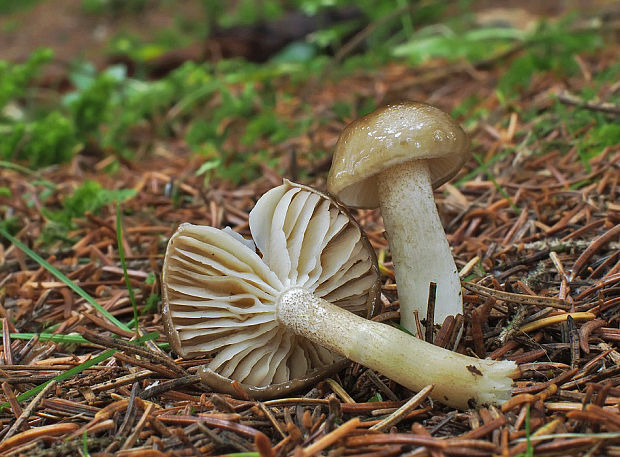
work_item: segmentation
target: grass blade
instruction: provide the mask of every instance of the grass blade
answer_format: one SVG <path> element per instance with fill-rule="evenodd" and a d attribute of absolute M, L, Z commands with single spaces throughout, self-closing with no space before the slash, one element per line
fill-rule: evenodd
<path fill-rule="evenodd" d="M 79 335 L 69 335 L 59 334 L 39 333 L 41 334 L 33 333 L 11 333 L 10 335 L 11 339 L 29 340 L 37 336 L 39 337 L 39 341 L 50 341 L 55 343 L 76 344 L 93 344 Z"/>
<path fill-rule="evenodd" d="M 39 337 L 39 341 L 49 341 L 61 344 L 84 344 L 91 345 L 92 343 L 79 335 L 73 334 L 68 335 L 62 334 L 40 333 L 25 333 L 22 332 L 18 333 L 10 333 L 10 339 L 29 340 L 37 336 Z M 161 342 L 156 345 L 165 350 L 169 349 L 169 343 Z M 158 337 L 152 338 L 157 340 Z"/>
<path fill-rule="evenodd" d="M 131 331 L 129 327 L 117 319 L 106 310 L 90 295 L 61 272 L 17 239 L 8 233 L 7 231 L 0 227 L 0 234 L 6 238 L 26 254 L 64 283 L 72 290 L 94 307 L 106 318 L 115 325 L 120 328 L 127 331 Z"/>
<path fill-rule="evenodd" d="M 66 371 L 55 377 L 17 396 L 17 401 L 24 401 L 34 396 L 44 389 L 48 384 L 54 380 L 59 382 L 78 374 L 86 369 L 111 357 L 117 351 L 113 349 L 110 349 L 91 359 Z M 7 401 L 0 406 L 0 410 L 9 407 L 9 403 Z"/>
<path fill-rule="evenodd" d="M 122 239 L 122 221 L 121 217 L 120 204 L 117 204 L 116 211 L 116 226 L 117 240 L 119 256 L 122 267 L 125 282 L 129 295 L 130 301 L 132 305 L 134 317 L 133 320 L 133 327 L 137 329 L 138 327 L 138 312 L 134 292 L 130 280 L 127 269 L 125 254 Z"/>
<path fill-rule="evenodd" d="M 34 396 L 44 389 L 49 383 L 55 380 L 59 382 L 68 379 L 97 364 L 113 356 L 118 351 L 115 349 L 109 349 L 95 357 L 75 366 L 53 378 L 17 396 L 17 401 L 24 401 Z M 135 344 L 141 344 L 146 341 L 158 338 L 159 336 L 159 332 L 151 332 L 132 342 Z M 9 403 L 7 402 L 0 405 L 0 410 L 9 407 Z"/>

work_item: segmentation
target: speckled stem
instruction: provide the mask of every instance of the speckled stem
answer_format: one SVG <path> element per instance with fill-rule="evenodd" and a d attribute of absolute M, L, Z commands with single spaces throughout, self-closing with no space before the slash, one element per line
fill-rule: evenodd
<path fill-rule="evenodd" d="M 414 310 L 418 310 L 420 319 L 425 318 L 427 313 L 429 282 L 435 282 L 437 286 L 434 323 L 442 323 L 447 316 L 463 312 L 461 287 L 457 271 L 434 200 L 430 176 L 426 162 L 422 160 L 408 162 L 392 167 L 380 174 L 377 181 L 381 210 L 393 260 L 401 312 L 401 325 L 415 334 Z"/>
<path fill-rule="evenodd" d="M 365 319 L 332 304 L 300 288 L 294 288 L 281 293 L 276 304 L 276 319 L 293 332 L 365 366 L 376 370 L 413 391 L 418 391 L 430 384 L 436 385 L 431 395 L 446 405 L 463 409 L 475 404 L 491 403 L 500 404 L 510 398 L 512 381 L 510 377 L 516 374 L 515 362 L 482 360 L 458 354 L 425 342 L 393 327 Z"/>

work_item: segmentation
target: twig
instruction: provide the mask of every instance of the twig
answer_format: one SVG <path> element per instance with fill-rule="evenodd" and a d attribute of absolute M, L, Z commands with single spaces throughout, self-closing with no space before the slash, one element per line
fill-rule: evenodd
<path fill-rule="evenodd" d="M 604 320 L 600 319 L 596 319 L 583 324 L 579 330 L 579 334 L 580 346 L 584 353 L 589 354 L 590 350 L 588 342 L 590 334 L 595 330 L 606 325 L 608 323 Z"/>
<path fill-rule="evenodd" d="M 467 262 L 467 263 L 459 272 L 458 274 L 461 279 L 465 278 L 473 269 L 480 261 L 480 256 L 476 256 Z"/>
<path fill-rule="evenodd" d="M 461 283 L 464 288 L 472 292 L 478 293 L 478 294 L 509 302 L 529 305 L 550 307 L 565 310 L 569 309 L 571 307 L 565 303 L 565 300 L 555 297 L 547 297 L 519 294 L 496 290 L 478 284 L 462 281 Z"/>
<path fill-rule="evenodd" d="M 266 416 L 269 421 L 274 427 L 280 435 L 282 438 L 286 438 L 286 434 L 270 410 L 270 409 L 265 406 L 263 402 L 258 402 L 258 405 L 261 410 Z"/>
<path fill-rule="evenodd" d="M 152 409 L 153 409 L 154 405 L 153 403 L 149 403 L 143 413 L 135 428 L 121 447 L 121 450 L 129 449 L 134 445 L 138 438 L 140 433 L 142 430 L 149 416 Z"/>
<path fill-rule="evenodd" d="M 149 370 L 144 370 L 137 372 L 97 384 L 90 386 L 91 391 L 95 392 L 103 391 L 115 388 L 125 384 L 129 384 L 149 377 L 153 375 L 153 372 Z"/>
<path fill-rule="evenodd" d="M 79 428 L 78 424 L 68 423 L 60 423 L 52 424 L 30 429 L 13 436 L 9 439 L 4 440 L 0 445 L 0 455 L 7 455 L 7 449 L 14 447 L 20 444 L 36 440 L 41 437 L 62 436 Z"/>
<path fill-rule="evenodd" d="M 576 375 L 579 370 L 575 368 L 562 373 L 555 377 L 544 382 L 525 387 L 518 387 L 513 389 L 513 394 L 532 394 L 543 391 L 553 385 L 559 386 L 563 384 Z M 509 404 L 510 400 L 502 405 L 503 410 L 505 405 Z M 566 385 L 565 388 L 569 388 Z"/>
<path fill-rule="evenodd" d="M 561 314 L 540 319 L 526 324 L 521 327 L 520 330 L 525 333 L 544 327 L 558 323 L 564 322 L 570 317 L 575 320 L 591 320 L 596 317 L 593 313 L 583 312 L 577 312 L 575 313 L 569 313 Z"/>
<path fill-rule="evenodd" d="M 469 450 L 479 450 L 497 453 L 497 446 L 493 443 L 481 440 L 463 439 L 455 438 L 443 439 L 403 433 L 378 434 L 374 435 L 369 434 L 347 438 L 344 444 L 348 447 L 353 447 L 384 444 L 399 444 L 425 446 L 443 449 L 466 448 Z M 466 455 L 473 455 L 469 451 Z"/>
<path fill-rule="evenodd" d="M 22 414 L 22 410 L 20 406 L 16 396 L 13 390 L 8 382 L 3 382 L 1 386 L 6 398 L 6 400 L 9 404 L 14 415 L 17 419 Z"/>
<path fill-rule="evenodd" d="M 475 308 L 472 314 L 471 328 L 472 336 L 472 340 L 474 344 L 474 352 L 478 357 L 483 358 L 486 356 L 486 349 L 484 344 L 483 331 L 483 327 L 489 317 L 490 312 L 495 302 L 494 298 L 488 297 L 483 305 Z"/>
<path fill-rule="evenodd" d="M 3 349 L 4 364 L 11 365 L 13 364 L 13 360 L 11 346 L 10 332 L 10 328 L 8 324 L 9 319 L 3 317 L 1 321 L 2 323 Z"/>
<path fill-rule="evenodd" d="M 174 378 L 178 376 L 178 374 L 164 366 L 144 359 L 128 355 L 123 352 L 118 351 L 114 355 L 115 358 L 123 362 L 128 363 L 136 367 L 144 368 L 152 372 L 168 378 Z"/>
<path fill-rule="evenodd" d="M 136 411 L 136 402 L 135 400 L 138 389 L 138 383 L 134 383 L 132 387 L 128 401 L 128 406 L 125 412 L 123 420 L 120 426 L 117 430 L 117 436 L 125 436 L 133 424 L 135 419 Z"/>
<path fill-rule="evenodd" d="M 436 292 L 437 284 L 434 282 L 429 282 L 429 290 L 427 306 L 426 326 L 425 331 L 425 341 L 432 344 L 434 339 L 434 318 L 435 312 Z"/>
<path fill-rule="evenodd" d="M 480 438 L 488 434 L 507 423 L 508 419 L 502 415 L 497 418 L 483 425 L 460 436 L 460 438 L 467 439 L 475 439 Z"/>
<path fill-rule="evenodd" d="M 567 319 L 566 324 L 570 349 L 571 368 L 577 368 L 580 360 L 580 348 L 579 341 L 580 343 L 579 334 L 576 325 L 573 319 L 569 316 Z"/>
<path fill-rule="evenodd" d="M 392 391 L 379 377 L 372 369 L 366 369 L 365 374 L 372 383 L 390 400 L 395 401 L 399 400 L 397 396 Z"/>
<path fill-rule="evenodd" d="M 440 347 L 446 348 L 452 337 L 456 323 L 456 319 L 455 316 L 447 315 L 439 331 L 434 340 L 433 344 Z"/>
<path fill-rule="evenodd" d="M 338 382 L 331 378 L 326 378 L 325 380 L 335 394 L 345 403 L 356 403 L 346 391 Z"/>

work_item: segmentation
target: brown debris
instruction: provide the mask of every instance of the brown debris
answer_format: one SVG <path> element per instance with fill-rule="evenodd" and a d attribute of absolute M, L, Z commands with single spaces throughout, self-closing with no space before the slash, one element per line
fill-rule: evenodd
<path fill-rule="evenodd" d="M 585 168 L 564 124 L 556 121 L 541 139 L 527 136 L 548 112 L 551 94 L 560 94 L 559 102 L 617 116 L 617 106 L 576 99 L 584 79 L 535 78 L 525 97 L 502 107 L 492 95 L 500 71 L 495 60 L 473 69 L 462 63 L 453 66 L 443 61 L 418 68 L 392 62 L 380 70 L 333 80 L 326 78 L 305 94 L 317 121 L 289 142 L 296 154 L 283 153 L 282 166 L 312 179 L 303 182 L 323 189 L 330 158 L 312 156 L 318 150 L 331 150 L 344 124 L 333 116 L 334 103 L 349 104 L 354 118 L 365 100 L 380 104 L 402 98 L 425 100 L 450 111 L 472 94 L 480 99 L 478 107 L 490 113 L 482 121 L 465 117 L 475 153 L 488 160 L 486 172 L 470 161 L 459 179 L 436 191 L 436 201 L 463 280 L 464 314 L 447 318 L 438 331 L 429 324 L 427 339 L 437 345 L 469 355 L 515 361 L 521 366 L 512 398 L 499 409 L 479 405 L 467 411 L 454 411 L 425 398 L 426 391 L 412 393 L 377 373 L 352 365 L 294 396 L 261 402 L 249 398 L 240 385 L 232 383 L 233 396 L 212 392 L 201 383 L 196 370 L 211 359 L 182 360 L 156 346 L 164 337 L 144 345 L 132 344 L 137 332 L 118 328 L 14 246 L 0 244 L 0 317 L 3 327 L 0 359 L 1 401 L 9 404 L 0 411 L 0 454 L 29 456 L 78 455 L 85 430 L 91 455 L 158 456 L 220 455 L 254 450 L 262 457 L 298 457 L 322 454 L 368 456 L 516 455 L 526 450 L 526 417 L 529 410 L 529 426 L 536 455 L 618 455 L 617 442 L 600 433 L 620 432 L 620 350 L 620 284 L 618 180 L 620 146 L 610 146 Z M 72 163 L 39 171 L 40 177 L 57 185 L 45 205 L 61 205 L 64 191 L 86 179 L 96 179 L 105 188 L 134 188 L 138 195 L 124 204 L 124 246 L 139 313 L 139 334 L 164 330 L 158 310 L 146 310 L 148 296 L 158 293 L 161 265 L 166 240 L 181 221 L 231 228 L 248 236 L 248 215 L 259 195 L 280 182 L 281 175 L 266 166 L 262 178 L 237 186 L 213 180 L 208 187 L 194 174 L 201 162 L 176 142 L 151 137 L 157 147 L 140 165 L 122 162 L 115 176 L 100 172 L 106 163 L 81 154 Z M 12 191 L 13 200 L 0 197 L 23 224 L 18 237 L 82 287 L 119 320 L 126 323 L 134 316 L 118 256 L 113 205 L 79 219 L 70 244 L 43 245 L 38 241 L 45 223 L 40 201 L 28 206 L 23 194 L 38 195 L 43 187 L 12 170 L 0 168 L 0 185 Z M 380 215 L 377 211 L 356 211 L 356 215 L 376 250 L 383 251 L 381 308 L 374 320 L 388 324 L 398 322 L 398 294 Z M 69 378 L 49 383 L 39 394 L 21 402 L 19 395 L 98 355 L 103 348 L 116 350 L 113 356 Z M 56 334 L 83 336 L 89 344 L 53 343 L 37 332 L 49 328 Z M 592 60 L 580 58 L 580 66 L 591 73 L 614 63 L 605 51 Z M 164 190 L 172 182 L 184 198 L 175 203 Z M 293 116 L 300 115 L 282 100 L 277 108 Z M 11 333 L 37 333 L 35 337 L 24 341 Z M 528 120 L 522 113 L 533 109 L 542 117 Z M 171 119 L 179 115 L 173 106 L 166 116 Z M 145 284 L 151 272 L 156 283 Z M 520 50 L 511 48 L 506 59 Z"/>

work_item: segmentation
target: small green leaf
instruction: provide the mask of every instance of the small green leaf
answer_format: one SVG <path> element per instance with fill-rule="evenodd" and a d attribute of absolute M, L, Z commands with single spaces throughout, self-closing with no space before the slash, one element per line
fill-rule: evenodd
<path fill-rule="evenodd" d="M 195 174 L 196 176 L 200 176 L 211 170 L 215 169 L 221 165 L 221 159 L 211 159 L 213 160 L 206 161 L 202 164 L 196 172 Z"/>

